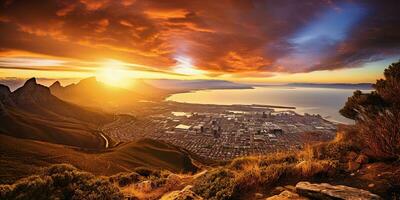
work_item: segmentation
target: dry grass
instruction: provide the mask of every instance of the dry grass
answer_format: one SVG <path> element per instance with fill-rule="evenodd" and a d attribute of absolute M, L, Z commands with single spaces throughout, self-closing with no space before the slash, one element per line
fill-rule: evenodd
<path fill-rule="evenodd" d="M 362 113 L 361 121 L 357 125 L 359 128 L 359 133 L 364 143 L 368 150 L 367 153 L 369 156 L 379 160 L 384 160 L 388 159 L 399 160 L 400 158 L 400 111 L 395 109 L 391 110 L 393 111 L 386 110 L 378 115 L 372 116 Z"/>

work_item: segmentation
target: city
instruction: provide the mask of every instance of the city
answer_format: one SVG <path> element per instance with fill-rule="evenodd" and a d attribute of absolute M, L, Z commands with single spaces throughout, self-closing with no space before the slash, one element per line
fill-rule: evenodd
<path fill-rule="evenodd" d="M 165 112 L 151 115 L 147 120 L 130 118 L 125 116 L 121 116 L 114 122 L 105 126 L 102 131 L 117 142 L 125 142 L 134 140 L 145 137 L 164 141 L 171 144 L 181 147 L 201 157 L 209 159 L 226 161 L 238 157 L 252 155 L 260 155 L 273 152 L 297 150 L 301 149 L 305 143 L 313 141 L 326 141 L 334 138 L 336 130 L 336 124 L 324 119 L 320 116 L 307 114 L 301 115 L 289 109 L 255 105 L 234 105 L 230 106 L 214 105 L 190 105 L 191 109 L 181 103 L 168 102 L 163 105 L 166 107 Z M 173 109 L 180 111 L 171 111 Z"/>

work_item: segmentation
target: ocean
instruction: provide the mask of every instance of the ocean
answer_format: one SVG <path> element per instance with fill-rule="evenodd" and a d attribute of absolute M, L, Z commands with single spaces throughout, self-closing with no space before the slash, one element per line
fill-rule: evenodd
<path fill-rule="evenodd" d="M 355 122 L 340 115 L 339 111 L 344 105 L 348 97 L 352 96 L 354 89 L 332 88 L 299 87 L 281 86 L 269 86 L 267 87 L 256 87 L 253 89 L 226 89 L 200 90 L 192 92 L 175 94 L 167 98 L 166 100 L 180 102 L 204 104 L 218 104 L 222 105 L 243 104 L 258 104 L 263 105 L 286 106 L 297 107 L 293 110 L 300 114 L 308 113 L 311 114 L 319 114 L 326 119 L 332 121 L 348 124 L 354 123 Z"/>

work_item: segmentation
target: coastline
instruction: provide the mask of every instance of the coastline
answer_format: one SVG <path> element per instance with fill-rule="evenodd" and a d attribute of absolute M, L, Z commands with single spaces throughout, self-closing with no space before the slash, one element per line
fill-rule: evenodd
<path fill-rule="evenodd" d="M 183 90 L 170 92 L 169 94 L 164 96 L 163 101 L 166 102 L 173 102 L 179 104 L 193 105 L 214 106 L 223 106 L 227 107 L 232 106 L 241 106 L 258 108 L 265 109 L 263 108 L 280 109 L 285 109 L 289 111 L 292 111 L 299 115 L 309 114 L 316 115 L 320 115 L 323 119 L 336 124 L 346 124 L 344 125 L 352 124 L 352 122 L 339 119 L 337 119 L 337 117 L 332 116 L 332 113 L 316 112 L 308 112 L 301 109 L 296 106 L 292 106 L 275 104 L 264 104 L 256 103 L 252 104 L 251 101 L 249 104 L 243 103 L 245 104 L 238 103 L 240 104 L 231 103 L 233 104 L 227 103 L 208 103 L 194 102 L 171 100 L 170 97 L 177 94 L 192 93 L 207 90 L 224 90 L 251 89 L 253 90 L 259 87 L 251 87 L 249 88 L 234 88 L 212 89 L 203 89 Z M 332 88 L 324 88 L 327 89 L 334 89 Z M 325 116 L 330 116 L 328 117 L 323 117 Z M 341 88 L 336 88 L 339 89 L 343 89 Z M 299 111 L 298 109 L 300 109 L 300 113 Z M 310 87 L 305 87 L 308 88 Z"/>

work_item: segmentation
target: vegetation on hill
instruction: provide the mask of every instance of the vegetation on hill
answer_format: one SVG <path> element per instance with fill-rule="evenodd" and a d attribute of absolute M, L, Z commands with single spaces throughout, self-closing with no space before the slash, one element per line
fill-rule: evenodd
<path fill-rule="evenodd" d="M 377 81 L 373 86 L 375 90 L 370 93 L 363 93 L 360 91 L 356 91 L 353 96 L 349 98 L 344 107 L 339 112 L 344 116 L 356 120 L 356 125 L 358 129 L 358 133 L 356 135 L 365 147 L 365 153 L 370 156 L 376 159 L 391 159 L 396 160 L 400 159 L 400 124 L 399 120 L 400 114 L 400 61 L 392 64 L 384 71 L 384 79 L 377 80 Z"/>
<path fill-rule="evenodd" d="M 80 169 L 99 175 L 110 175 L 122 172 L 128 172 L 137 167 L 147 167 L 157 169 L 163 169 L 178 173 L 194 173 L 198 168 L 193 164 L 189 155 L 185 152 L 176 147 L 149 139 L 140 140 L 128 143 L 102 151 L 85 151 L 78 149 L 50 143 L 12 137 L 0 134 L 0 172 L 0 183 L 9 183 L 27 175 L 37 173 L 40 168 L 59 163 L 69 163 Z"/>
<path fill-rule="evenodd" d="M 115 200 L 124 198 L 122 194 L 117 187 L 112 184 L 107 178 L 95 176 L 90 173 L 77 170 L 74 166 L 64 164 L 55 165 L 48 168 L 38 175 L 32 176 L 19 180 L 11 185 L 0 185 L 0 199 L 13 199 L 17 200 L 40 199 L 86 199 L 90 200 L 99 199 Z"/>

